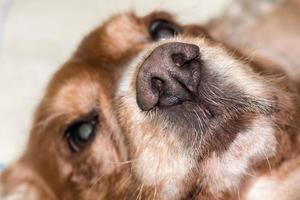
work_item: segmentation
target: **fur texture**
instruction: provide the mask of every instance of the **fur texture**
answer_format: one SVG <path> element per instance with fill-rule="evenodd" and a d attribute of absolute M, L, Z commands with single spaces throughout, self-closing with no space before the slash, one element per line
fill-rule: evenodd
<path fill-rule="evenodd" d="M 299 79 L 294 75 L 300 72 L 298 61 L 293 55 L 300 52 L 299 46 L 290 44 L 295 42 L 300 43 L 300 37 L 293 33 L 300 30 L 300 26 L 293 23 L 297 18 L 300 9 L 298 0 L 284 2 L 271 8 L 252 24 L 247 24 L 237 31 L 234 22 L 238 17 L 229 15 L 204 26 L 178 24 L 172 15 L 162 12 L 156 12 L 141 18 L 129 13 L 114 16 L 86 37 L 70 60 L 66 62 L 50 81 L 46 93 L 37 109 L 28 146 L 22 157 L 1 175 L 1 194 L 4 199 L 148 199 L 244 199 L 255 200 L 260 198 L 295 200 L 300 198 L 299 188 L 300 174 L 300 137 L 299 133 L 300 115 Z M 202 65 L 201 73 L 202 78 L 197 90 L 197 98 L 192 102 L 186 102 L 166 109 L 140 110 L 136 98 L 136 78 L 140 67 L 153 50 L 163 44 L 176 41 L 193 44 L 199 46 Z M 81 119 L 97 114 L 98 122 L 95 137 L 80 152 L 72 152 L 64 135 L 67 126 Z M 159 42 L 151 41 L 148 28 L 153 20 L 162 19 L 171 21 L 183 31 L 176 37 Z M 269 36 L 264 51 L 257 51 L 254 56 L 251 49 L 265 40 L 265 36 Z M 286 46 L 293 48 L 293 54 L 286 53 Z M 246 6 L 249 1 L 242 1 Z M 286 19 L 293 24 L 286 24 Z M 269 57 L 265 55 L 281 55 Z"/>

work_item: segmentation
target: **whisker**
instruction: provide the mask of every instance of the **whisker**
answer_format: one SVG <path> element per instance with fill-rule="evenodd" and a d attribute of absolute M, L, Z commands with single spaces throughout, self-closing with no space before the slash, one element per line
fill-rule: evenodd
<path fill-rule="evenodd" d="M 271 165 L 269 161 L 268 157 L 265 152 L 266 151 L 262 150 L 263 153 L 265 158 L 266 158 L 266 159 L 268 166 L 270 174 L 271 175 L 272 174 L 272 170 Z"/>
<path fill-rule="evenodd" d="M 110 163 L 115 164 L 119 166 L 120 166 L 128 164 L 133 164 L 131 163 L 137 162 L 137 159 L 133 160 L 131 160 L 119 162 L 112 162 Z"/>
<path fill-rule="evenodd" d="M 245 175 L 249 176 L 254 178 L 255 177 L 257 176 L 249 172 L 244 172 Z"/>
<path fill-rule="evenodd" d="M 237 190 L 238 200 L 241 200 L 240 194 L 240 190 L 238 186 L 236 188 Z"/>
<path fill-rule="evenodd" d="M 142 192 L 144 185 L 142 182 L 140 189 L 139 188 L 139 192 L 137 196 L 136 200 L 141 200 L 142 198 Z"/>
<path fill-rule="evenodd" d="M 156 183 L 154 189 L 153 200 L 157 199 L 156 198 L 157 192 L 157 186 Z"/>

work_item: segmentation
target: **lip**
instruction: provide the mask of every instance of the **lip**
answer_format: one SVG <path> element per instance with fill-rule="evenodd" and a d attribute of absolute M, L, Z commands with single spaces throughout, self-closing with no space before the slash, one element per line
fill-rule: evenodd
<path fill-rule="evenodd" d="M 198 95 L 192 100 L 182 102 L 179 104 L 166 107 L 155 107 L 155 109 L 145 112 L 150 114 L 155 126 L 167 122 L 166 127 L 175 128 L 178 135 L 185 135 L 188 133 L 195 136 L 200 134 L 201 135 L 206 134 L 208 130 L 213 133 L 219 129 L 228 129 L 225 127 L 233 126 L 235 122 L 243 118 L 259 114 L 267 115 L 273 112 L 273 106 L 267 103 L 269 101 L 260 100 L 250 97 L 232 87 L 221 90 L 222 88 L 218 91 L 212 91 L 212 93 L 206 92 L 213 90 L 214 87 L 206 89 L 199 83 Z"/>
<path fill-rule="evenodd" d="M 181 130 L 178 134 L 181 135 L 197 135 L 205 133 L 209 123 L 213 122 L 217 116 L 216 112 L 208 105 L 199 101 L 186 101 L 179 104 L 168 107 L 157 108 L 151 111 L 147 111 L 153 118 L 153 115 L 155 120 L 154 124 L 160 123 L 167 122 L 169 127 L 178 127 L 176 131 Z"/>
<path fill-rule="evenodd" d="M 219 114 L 216 110 L 217 108 L 210 105 L 197 96 L 193 95 L 193 97 L 191 100 L 183 101 L 175 105 L 166 106 L 162 106 L 158 105 L 153 109 L 145 112 L 153 114 L 166 116 L 167 115 L 169 119 L 176 113 L 178 114 L 177 117 L 186 113 L 191 115 L 197 113 L 197 115 L 205 116 L 208 120 L 210 120 L 214 118 Z"/>

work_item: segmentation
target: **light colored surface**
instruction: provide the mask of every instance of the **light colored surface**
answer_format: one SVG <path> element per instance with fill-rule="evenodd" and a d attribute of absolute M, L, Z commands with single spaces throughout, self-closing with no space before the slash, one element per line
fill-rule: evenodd
<path fill-rule="evenodd" d="M 75 49 L 83 36 L 102 21 L 108 18 L 112 13 L 117 13 L 131 9 L 135 11 L 140 15 L 144 15 L 154 10 L 167 10 L 177 14 L 180 21 L 187 22 L 202 22 L 213 16 L 221 11 L 229 1 L 223 0 L 157 0 L 159 1 L 151 0 L 146 1 L 138 0 L 0 0 L 0 96 L 0 169 L 3 163 L 7 164 L 17 158 L 20 154 L 25 146 L 32 119 L 33 113 L 36 106 L 51 75 L 70 55 Z"/>

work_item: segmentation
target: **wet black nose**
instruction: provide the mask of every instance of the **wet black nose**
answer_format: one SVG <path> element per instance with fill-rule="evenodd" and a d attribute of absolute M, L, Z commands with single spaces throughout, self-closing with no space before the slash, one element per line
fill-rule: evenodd
<path fill-rule="evenodd" d="M 156 106 L 160 107 L 164 107 L 176 105 L 186 101 L 192 100 L 197 93 L 197 90 L 201 75 L 201 62 L 199 48 L 198 46 L 191 44 L 175 42 L 164 44 L 156 48 L 145 60 L 138 72 L 136 85 L 138 106 L 143 110 L 150 110 Z"/>

